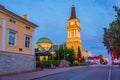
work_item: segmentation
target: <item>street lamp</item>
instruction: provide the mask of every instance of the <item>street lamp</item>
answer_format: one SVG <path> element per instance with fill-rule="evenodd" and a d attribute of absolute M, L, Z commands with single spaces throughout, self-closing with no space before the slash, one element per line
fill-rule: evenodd
<path fill-rule="evenodd" d="M 65 43 L 63 44 L 64 56 L 64 61 L 65 59 Z"/>
<path fill-rule="evenodd" d="M 60 60 L 59 55 L 59 43 L 58 46 L 58 60 Z"/>

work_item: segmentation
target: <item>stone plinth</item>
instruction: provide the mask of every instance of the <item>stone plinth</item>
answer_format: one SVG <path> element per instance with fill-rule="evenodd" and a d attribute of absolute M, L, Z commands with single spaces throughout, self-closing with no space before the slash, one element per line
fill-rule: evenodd
<path fill-rule="evenodd" d="M 63 68 L 64 67 L 69 67 L 69 65 L 67 61 L 66 60 L 62 60 L 59 65 L 59 67 Z"/>
<path fill-rule="evenodd" d="M 0 76 L 1 74 L 5 74 L 16 73 L 21 72 L 34 70 L 36 67 L 35 56 L 33 55 L 27 55 L 19 54 L 15 53 L 17 54 L 7 53 L 0 52 Z"/>

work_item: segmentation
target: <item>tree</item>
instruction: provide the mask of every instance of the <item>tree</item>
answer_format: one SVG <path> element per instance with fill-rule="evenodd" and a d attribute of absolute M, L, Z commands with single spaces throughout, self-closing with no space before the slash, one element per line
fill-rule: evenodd
<path fill-rule="evenodd" d="M 65 59 L 71 63 L 74 63 L 72 62 L 76 59 L 74 50 L 72 49 L 68 49 L 66 46 L 63 50 L 63 46 L 59 46 L 61 47 L 59 49 L 55 51 L 55 58 L 53 59 L 57 60 L 60 59 L 58 60 L 63 60 L 64 58 L 65 55 Z"/>
<path fill-rule="evenodd" d="M 84 62 L 86 61 L 84 55 L 82 58 L 82 63 L 86 63 Z"/>
<path fill-rule="evenodd" d="M 100 64 L 103 64 L 104 63 L 104 59 L 102 54 L 99 55 Z"/>
<path fill-rule="evenodd" d="M 57 59 L 62 60 L 64 57 L 64 51 L 63 46 L 60 46 L 58 50 L 55 51 L 55 60 L 59 60 Z"/>
<path fill-rule="evenodd" d="M 81 53 L 80 47 L 78 47 L 77 58 L 78 62 L 82 63 L 86 62 L 85 61 L 84 55 L 83 57 Z"/>
<path fill-rule="evenodd" d="M 81 52 L 80 47 L 78 47 L 77 58 L 82 57 L 82 56 Z"/>
<path fill-rule="evenodd" d="M 74 50 L 71 48 L 72 49 L 67 49 L 66 51 L 68 55 L 67 57 L 66 55 L 66 60 L 70 62 L 72 64 L 76 59 Z"/>
<path fill-rule="evenodd" d="M 108 61 L 105 59 L 104 58 L 102 54 L 99 55 L 100 64 L 108 64 Z"/>
<path fill-rule="evenodd" d="M 113 7 L 117 14 L 115 20 L 111 23 L 109 24 L 109 28 L 104 28 L 104 36 L 103 41 L 105 47 L 106 45 L 106 49 L 108 50 L 108 53 L 113 55 L 114 54 L 116 58 L 120 58 L 120 8 L 116 6 Z"/>
<path fill-rule="evenodd" d="M 104 57 L 103 56 L 101 53 L 99 56 L 100 59 Z"/>

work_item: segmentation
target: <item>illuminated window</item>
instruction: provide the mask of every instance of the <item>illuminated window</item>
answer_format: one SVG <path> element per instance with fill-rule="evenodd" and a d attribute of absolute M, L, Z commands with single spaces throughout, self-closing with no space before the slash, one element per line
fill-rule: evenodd
<path fill-rule="evenodd" d="M 9 30 L 8 39 L 8 43 L 9 45 L 14 46 L 16 45 L 16 32 L 12 30 Z"/>

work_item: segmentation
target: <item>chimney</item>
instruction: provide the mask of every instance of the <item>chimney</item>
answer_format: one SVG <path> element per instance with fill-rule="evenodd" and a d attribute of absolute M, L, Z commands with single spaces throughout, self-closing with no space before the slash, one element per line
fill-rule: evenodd
<path fill-rule="evenodd" d="M 0 4 L 0 9 L 5 9 L 5 7 L 4 6 Z"/>
<path fill-rule="evenodd" d="M 26 20 L 28 19 L 26 18 L 28 18 L 26 14 L 22 16 L 24 17 L 23 18 Z"/>

